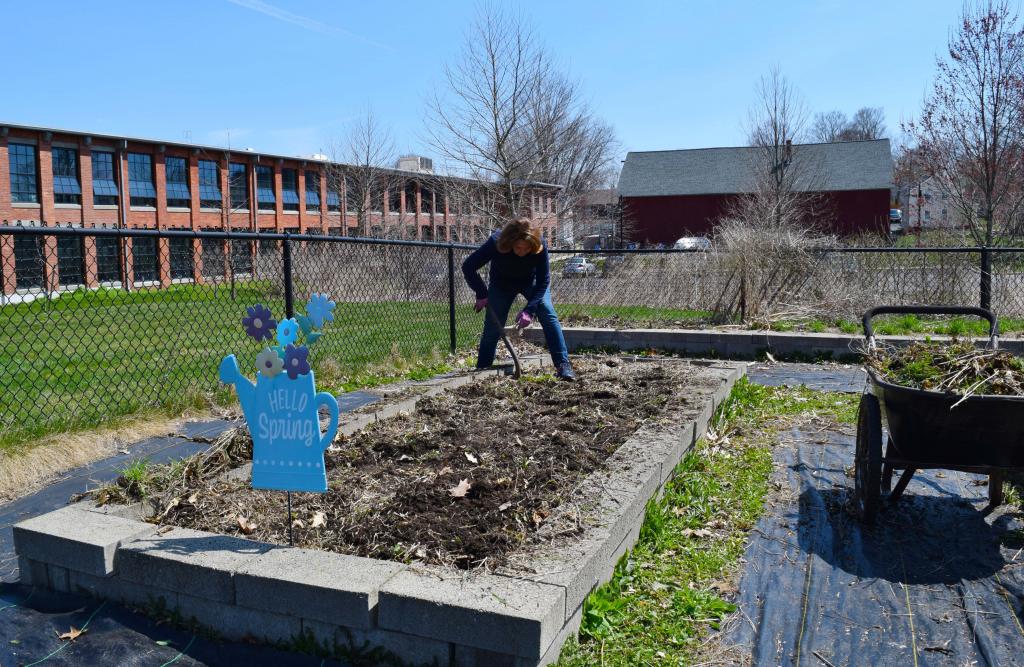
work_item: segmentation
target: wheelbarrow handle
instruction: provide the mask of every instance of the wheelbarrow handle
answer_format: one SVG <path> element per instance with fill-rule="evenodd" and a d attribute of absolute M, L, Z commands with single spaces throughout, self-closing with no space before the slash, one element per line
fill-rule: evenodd
<path fill-rule="evenodd" d="M 997 350 L 999 333 L 998 317 L 991 310 L 978 307 L 954 306 L 879 306 L 865 312 L 862 319 L 864 332 L 869 348 L 874 348 L 874 335 L 872 323 L 872 319 L 877 316 L 887 314 L 944 315 L 973 315 L 988 320 L 990 327 L 989 334 L 991 347 Z"/>

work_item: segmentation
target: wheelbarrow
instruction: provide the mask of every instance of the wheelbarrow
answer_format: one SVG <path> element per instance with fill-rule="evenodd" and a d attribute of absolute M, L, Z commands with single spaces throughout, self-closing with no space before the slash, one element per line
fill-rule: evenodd
<path fill-rule="evenodd" d="M 891 504 L 899 499 L 916 471 L 924 469 L 947 469 L 988 475 L 989 508 L 1002 504 L 1002 484 L 1005 473 L 1024 469 L 1024 396 L 973 395 L 964 399 L 962 395 L 922 390 L 889 383 L 867 367 L 868 383 L 859 405 L 855 461 L 855 502 L 864 523 L 874 523 L 884 494 Z M 989 347 L 997 350 L 999 336 L 998 321 L 994 313 L 983 308 L 946 306 L 882 306 L 867 311 L 862 318 L 869 351 L 876 345 L 871 319 L 882 314 L 971 315 L 986 319 L 989 324 Z M 893 489 L 892 478 L 896 471 L 903 471 Z"/>

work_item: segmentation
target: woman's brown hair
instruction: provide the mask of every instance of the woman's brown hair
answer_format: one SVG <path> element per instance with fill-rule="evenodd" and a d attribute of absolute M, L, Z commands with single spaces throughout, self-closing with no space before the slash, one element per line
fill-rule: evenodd
<path fill-rule="evenodd" d="M 502 253 L 511 252 L 515 243 L 520 240 L 527 241 L 531 246 L 531 254 L 541 253 L 542 247 L 540 232 L 532 227 L 530 220 L 524 217 L 508 223 L 502 228 L 496 243 L 498 251 Z"/>

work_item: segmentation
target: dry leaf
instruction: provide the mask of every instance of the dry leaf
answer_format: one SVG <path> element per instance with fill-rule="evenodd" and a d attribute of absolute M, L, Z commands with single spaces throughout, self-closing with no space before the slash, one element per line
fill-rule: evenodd
<path fill-rule="evenodd" d="M 699 538 L 712 537 L 714 536 L 714 532 L 707 529 L 702 528 L 697 530 L 689 529 L 684 529 L 681 534 L 685 537 L 695 537 Z"/>
<path fill-rule="evenodd" d="M 549 511 L 545 509 L 535 510 L 532 514 L 532 519 L 535 525 L 535 526 L 539 527 L 542 522 L 550 515 Z"/>
<path fill-rule="evenodd" d="M 765 351 L 765 355 L 769 363 L 774 364 L 778 363 L 774 356 L 770 353 Z"/>
<path fill-rule="evenodd" d="M 193 505 L 195 504 L 198 497 L 198 493 L 192 493 L 187 500 L 188 503 Z"/>
<path fill-rule="evenodd" d="M 505 511 L 511 507 L 512 503 L 510 502 L 506 502 L 499 506 L 498 511 L 501 512 Z"/>
<path fill-rule="evenodd" d="M 464 454 L 467 460 L 472 463 L 474 464 L 478 464 L 479 462 L 478 458 L 471 453 L 467 452 L 464 453 Z"/>
<path fill-rule="evenodd" d="M 468 479 L 462 479 L 457 486 L 456 486 L 448 490 L 451 497 L 464 497 L 471 488 L 472 485 L 468 482 Z"/>
<path fill-rule="evenodd" d="M 438 476 L 447 474 L 452 472 L 453 471 L 451 467 L 449 466 L 445 466 L 437 472 Z"/>
<path fill-rule="evenodd" d="M 325 519 L 325 513 L 318 511 L 314 513 L 310 526 L 311 525 L 312 528 L 316 528 L 324 526 L 326 522 Z"/>
<path fill-rule="evenodd" d="M 84 629 L 78 629 L 73 626 L 71 626 L 69 631 L 62 634 L 58 634 L 59 639 L 73 641 L 87 631 Z"/>
<path fill-rule="evenodd" d="M 245 517 L 240 515 L 236 517 L 236 520 L 242 533 L 246 535 L 252 534 L 256 528 L 257 524 L 251 522 Z"/>
<path fill-rule="evenodd" d="M 292 522 L 292 527 L 297 528 L 304 528 L 304 522 L 303 522 L 299 519 L 294 519 Z"/>

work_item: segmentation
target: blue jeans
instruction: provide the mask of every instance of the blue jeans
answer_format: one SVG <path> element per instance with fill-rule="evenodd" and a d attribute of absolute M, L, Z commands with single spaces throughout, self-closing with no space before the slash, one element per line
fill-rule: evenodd
<path fill-rule="evenodd" d="M 536 309 L 536 319 L 540 322 L 552 360 L 556 367 L 568 361 L 568 352 L 559 321 L 552 304 L 550 290 L 546 290 Z M 526 295 L 531 289 L 532 285 L 521 288 L 489 284 L 488 289 L 488 304 L 504 327 L 510 308 L 518 294 Z M 485 368 L 492 365 L 501 331 L 485 311 L 484 327 L 479 346 L 477 368 Z"/>

